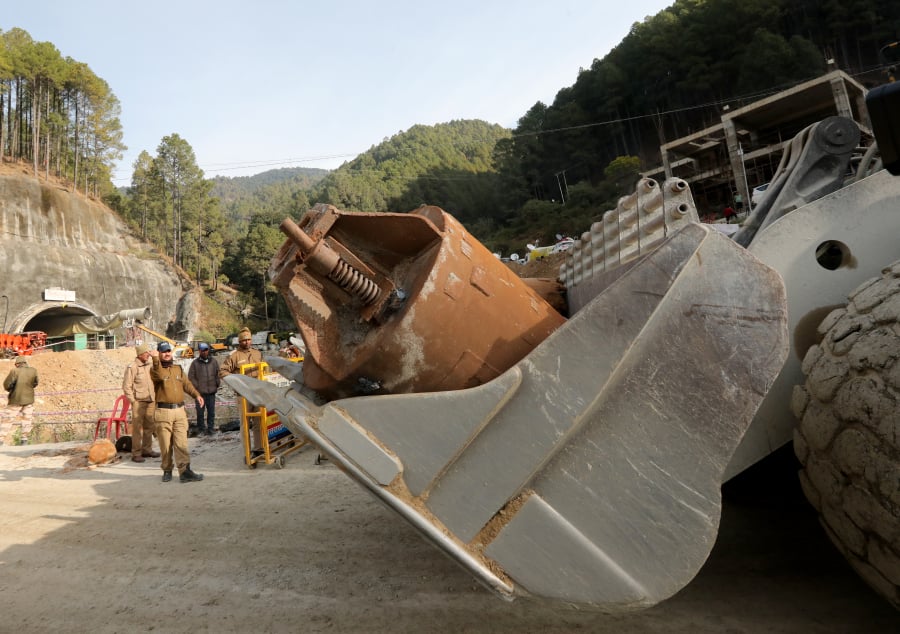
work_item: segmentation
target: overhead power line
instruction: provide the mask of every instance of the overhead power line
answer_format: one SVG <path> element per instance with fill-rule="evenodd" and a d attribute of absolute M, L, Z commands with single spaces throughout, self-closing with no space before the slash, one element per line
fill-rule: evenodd
<path fill-rule="evenodd" d="M 762 91 L 685 107 L 644 114 L 618 118 L 550 129 L 515 133 L 512 138 L 521 138 L 552 134 L 617 124 L 713 107 L 717 107 L 764 98 L 785 89 L 788 85 L 781 85 Z M 269 159 L 223 163 L 209 163 L 198 166 L 205 171 L 233 171 L 245 169 L 286 166 L 303 163 L 341 158 L 356 158 L 360 154 L 331 154 L 316 156 L 279 159 Z M 396 175 L 396 179 L 462 180 L 471 176 L 453 177 L 441 177 L 417 175 L 408 176 Z M 367 168 L 351 171 L 358 174 L 373 170 Z M 113 179 L 113 182 L 128 182 L 129 178 Z M 860 75 L 865 73 L 857 73 L 850 76 Z"/>

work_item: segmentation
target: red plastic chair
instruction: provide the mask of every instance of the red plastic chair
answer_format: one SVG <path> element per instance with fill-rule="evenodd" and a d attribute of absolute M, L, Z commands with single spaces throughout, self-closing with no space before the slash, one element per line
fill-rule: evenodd
<path fill-rule="evenodd" d="M 98 419 L 95 430 L 94 441 L 98 438 L 101 427 L 105 422 L 106 425 L 106 437 L 114 442 L 122 435 L 128 435 L 128 427 L 127 416 L 130 406 L 130 402 L 124 395 L 120 395 L 116 400 L 111 414 L 106 417 L 102 417 Z M 115 436 L 112 435 L 112 429 L 115 425 Z"/>

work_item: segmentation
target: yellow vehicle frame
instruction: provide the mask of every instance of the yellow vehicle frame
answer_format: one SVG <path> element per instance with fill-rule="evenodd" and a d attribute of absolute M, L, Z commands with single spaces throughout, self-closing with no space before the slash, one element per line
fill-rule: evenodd
<path fill-rule="evenodd" d="M 245 464 L 252 469 L 260 462 L 267 464 L 276 464 L 278 468 L 285 468 L 285 457 L 309 444 L 309 440 L 305 438 L 299 438 L 289 433 L 270 444 L 268 430 L 271 425 L 278 422 L 277 414 L 271 413 L 264 406 L 253 410 L 245 398 L 239 397 L 241 412 L 241 435 L 245 457 Z M 266 381 L 271 373 L 268 362 L 242 364 L 239 369 L 240 374 L 247 374 L 256 368 L 258 380 Z M 255 422 L 259 431 L 259 446 L 255 451 L 252 447 L 250 433 L 251 425 Z"/>
<path fill-rule="evenodd" d="M 176 358 L 194 358 L 194 350 L 190 345 L 176 342 L 175 340 L 165 336 L 139 323 L 134 323 L 134 327 L 162 341 L 168 342 L 173 347 L 173 356 Z"/>

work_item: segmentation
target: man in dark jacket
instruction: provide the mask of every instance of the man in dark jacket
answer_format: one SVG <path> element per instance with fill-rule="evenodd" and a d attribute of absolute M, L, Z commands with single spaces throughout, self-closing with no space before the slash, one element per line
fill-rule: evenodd
<path fill-rule="evenodd" d="M 207 435 L 212 435 L 215 429 L 215 401 L 216 393 L 220 385 L 219 368 L 218 362 L 210 353 L 210 346 L 206 343 L 200 343 L 198 347 L 199 351 L 198 356 L 191 364 L 188 374 L 189 380 L 203 398 L 204 406 L 198 400 L 196 407 L 198 432 Z"/>
<path fill-rule="evenodd" d="M 8 394 L 8 406 L 2 413 L 3 422 L 0 431 L 0 440 L 7 444 L 11 442 L 10 433 L 11 429 L 15 423 L 14 419 L 18 416 L 21 421 L 21 429 L 19 441 L 23 444 L 27 442 L 31 432 L 33 417 L 33 406 L 35 399 L 35 389 L 38 385 L 38 375 L 37 370 L 29 366 L 25 357 L 17 356 L 15 360 L 15 367 L 8 373 L 3 385 Z"/>

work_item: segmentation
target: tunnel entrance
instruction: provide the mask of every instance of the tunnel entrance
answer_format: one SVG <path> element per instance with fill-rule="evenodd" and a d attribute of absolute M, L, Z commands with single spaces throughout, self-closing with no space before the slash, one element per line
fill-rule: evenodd
<path fill-rule="evenodd" d="M 35 348 L 48 348 L 56 350 L 92 348 L 103 349 L 116 346 L 115 330 L 131 324 L 136 320 L 146 323 L 151 317 L 150 307 L 123 310 L 109 315 L 100 315 L 85 305 L 70 301 L 45 301 L 32 305 L 17 316 L 11 326 L 10 333 L 38 334 L 47 343 L 33 344 Z M 132 331 L 133 327 L 125 330 Z"/>
<path fill-rule="evenodd" d="M 0 356 L 6 358 L 20 354 L 28 355 L 41 350 L 63 351 L 61 350 L 100 347 L 97 340 L 105 337 L 94 335 L 89 343 L 87 336 L 82 335 L 74 340 L 69 329 L 71 321 L 95 317 L 95 313 L 86 306 L 71 302 L 49 302 L 45 301 L 31 306 L 13 318 L 12 322 L 5 325 L 4 332 L 9 334 L 0 334 Z"/>
<path fill-rule="evenodd" d="M 46 333 L 48 338 L 64 336 L 67 332 L 72 318 L 89 317 L 96 316 L 96 313 L 86 306 L 71 302 L 45 302 L 30 307 L 14 319 L 9 330 L 11 332 L 22 332 L 41 331 Z"/>

